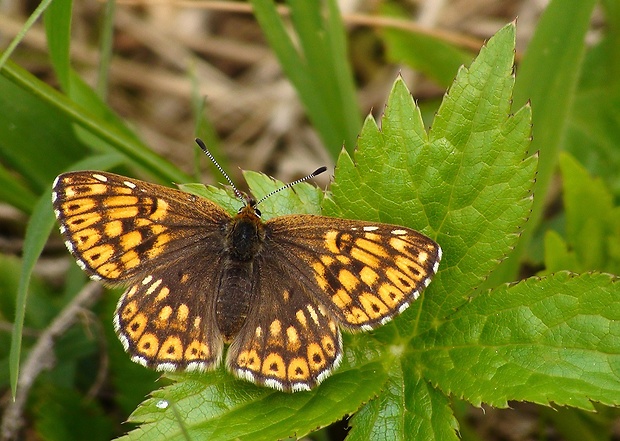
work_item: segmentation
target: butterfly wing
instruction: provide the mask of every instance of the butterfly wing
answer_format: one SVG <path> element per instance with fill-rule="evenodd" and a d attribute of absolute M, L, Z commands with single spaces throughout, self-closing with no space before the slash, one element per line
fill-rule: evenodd
<path fill-rule="evenodd" d="M 81 268 L 94 279 L 113 284 L 126 284 L 162 265 L 169 265 L 177 260 L 221 251 L 223 239 L 218 229 L 230 220 L 230 216 L 221 208 L 206 199 L 166 187 L 104 172 L 81 171 L 62 174 L 54 182 L 52 195 L 54 210 L 67 246 Z"/>
<path fill-rule="evenodd" d="M 289 391 L 310 390 L 324 379 L 339 365 L 342 355 L 342 342 L 340 332 L 335 321 L 320 304 L 317 304 L 306 286 L 300 280 L 297 268 L 292 267 L 279 255 L 267 249 L 254 262 L 254 285 L 255 297 L 258 301 L 254 302 L 245 323 L 229 348 L 226 362 L 228 369 L 241 378 L 280 390 Z"/>
<path fill-rule="evenodd" d="M 159 267 L 129 287 L 119 300 L 114 317 L 114 328 L 124 348 L 130 355 L 133 361 L 147 367 L 162 371 L 202 371 L 212 369 L 220 363 L 223 347 L 223 340 L 216 321 L 215 294 L 216 279 L 221 263 L 221 258 L 216 255 L 210 261 L 211 268 L 205 268 L 205 259 L 182 259 L 168 266 Z"/>
<path fill-rule="evenodd" d="M 125 349 L 137 363 L 160 370 L 204 370 L 216 365 L 221 357 L 223 342 L 215 321 L 216 275 L 221 271 L 223 242 L 222 228 L 230 221 L 230 216 L 218 206 L 204 199 L 173 189 L 109 173 L 85 171 L 61 174 L 53 185 L 53 205 L 66 244 L 78 263 L 92 278 L 109 284 L 130 285 L 118 303 L 114 319 L 115 329 Z"/>
<path fill-rule="evenodd" d="M 324 307 L 337 322 L 350 330 L 369 330 L 387 322 L 393 317 L 405 310 L 429 283 L 436 272 L 441 258 L 441 247 L 431 239 L 412 229 L 386 224 L 309 215 L 293 215 L 274 218 L 266 223 L 267 236 L 266 243 L 271 253 L 279 255 L 298 271 L 297 277 L 315 302 Z"/>

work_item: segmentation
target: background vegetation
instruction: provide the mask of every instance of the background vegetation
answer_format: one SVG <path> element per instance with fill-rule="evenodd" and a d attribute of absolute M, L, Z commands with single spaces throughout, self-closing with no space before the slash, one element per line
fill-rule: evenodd
<path fill-rule="evenodd" d="M 308 435 L 314 439 L 585 439 L 620 439 L 617 405 L 620 400 L 620 289 L 615 277 L 620 267 L 620 112 L 619 4 L 616 0 L 571 2 L 555 0 L 539 11 L 532 2 L 385 2 L 349 3 L 289 1 L 277 10 L 269 0 L 252 0 L 250 4 L 217 2 L 123 4 L 88 2 L 43 2 L 37 10 L 10 1 L 0 17 L 4 51 L 0 79 L 0 181 L 2 244 L 0 272 L 0 385 L 2 389 L 2 436 L 52 440 L 111 439 L 132 430 L 130 439 L 273 439 Z M 336 168 L 329 191 L 308 209 L 339 216 L 379 220 L 412 226 L 437 239 L 446 253 L 437 277 L 422 299 L 394 322 L 373 333 L 345 337 L 345 364 L 315 392 L 286 395 L 238 381 L 222 370 L 199 376 L 170 375 L 163 378 L 130 362 L 113 333 L 111 318 L 119 292 L 92 285 L 71 261 L 55 231 L 49 188 L 56 174 L 67 169 L 108 169 L 162 183 L 217 182 L 192 144 L 195 136 L 203 137 L 236 182 L 244 182 L 238 168 L 260 170 L 287 182 L 324 164 Z M 277 198 L 274 215 L 299 210 L 295 194 Z M 251 188 L 263 191 L 276 184 L 260 175 L 245 174 Z M 497 33 L 484 50 L 482 42 Z M 508 24 L 518 15 L 517 28 Z"/>

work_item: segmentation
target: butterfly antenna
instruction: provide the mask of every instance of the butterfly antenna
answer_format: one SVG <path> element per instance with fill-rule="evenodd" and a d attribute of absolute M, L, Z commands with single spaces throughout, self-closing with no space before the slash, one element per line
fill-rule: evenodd
<path fill-rule="evenodd" d="M 247 203 L 243 195 L 236 187 L 231 179 L 228 175 L 219 164 L 201 139 L 197 138 L 196 137 L 195 141 L 203 151 L 209 158 L 213 163 L 219 171 L 226 179 L 233 189 L 236 196 L 243 201 Z"/>
<path fill-rule="evenodd" d="M 289 183 L 279 188 L 272 191 L 264 196 L 252 205 L 256 206 L 268 198 L 277 193 L 281 191 L 289 188 L 297 184 L 305 181 L 309 179 L 313 178 L 327 170 L 327 167 L 323 166 L 316 170 L 312 173 L 304 177 Z"/>

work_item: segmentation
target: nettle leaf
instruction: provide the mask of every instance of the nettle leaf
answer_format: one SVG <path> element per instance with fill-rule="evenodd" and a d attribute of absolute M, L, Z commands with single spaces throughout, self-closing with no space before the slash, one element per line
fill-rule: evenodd
<path fill-rule="evenodd" d="M 387 105 L 380 130 L 372 119 L 366 119 L 358 144 L 355 161 L 344 151 L 339 158 L 330 197 L 324 201 L 325 211 L 332 215 L 394 223 L 414 228 L 437 240 L 445 252 L 439 273 L 423 300 L 416 303 L 420 309 L 425 301 L 424 309 L 433 317 L 442 317 L 459 305 L 510 250 L 516 240 L 520 228 L 526 220 L 532 203 L 531 195 L 537 160 L 536 156 L 525 157 L 529 143 L 531 114 L 528 105 L 510 115 L 511 94 L 513 85 L 514 25 L 509 25 L 495 35 L 468 69 L 461 68 L 453 85 L 443 102 L 428 134 L 424 129 L 421 116 L 403 82 L 397 81 Z"/>
<path fill-rule="evenodd" d="M 278 192 L 277 196 L 270 197 L 259 204 L 263 220 L 268 220 L 274 217 L 289 214 L 321 214 L 320 202 L 322 198 L 322 191 L 315 186 L 304 182 Z M 223 188 L 200 184 L 180 184 L 179 189 L 208 199 L 223 207 L 232 215 L 236 214 L 243 205 L 242 201 L 236 197 L 231 187 Z M 251 191 L 251 196 L 258 200 L 269 193 L 283 188 L 287 183 L 272 178 L 262 173 L 244 170 L 243 174 Z"/>
<path fill-rule="evenodd" d="M 352 428 L 346 440 L 351 441 L 414 439 L 458 440 L 456 433 L 458 425 L 451 411 L 449 399 L 445 394 L 431 386 L 428 381 L 417 374 L 417 367 L 410 364 L 402 369 L 395 367 L 390 371 L 390 379 L 386 384 L 380 396 L 369 403 L 357 412 L 350 422 Z M 402 393 L 403 381 L 403 375 L 407 376 L 410 384 L 407 395 Z"/>
<path fill-rule="evenodd" d="M 258 386 L 235 378 L 222 370 L 205 374 L 181 375 L 169 375 L 178 382 L 153 393 L 131 416 L 130 422 L 146 424 L 119 439 L 134 440 L 173 440 L 202 439 L 227 441 L 231 439 L 250 440 L 273 440 L 290 436 L 301 437 L 310 432 L 340 419 L 343 414 L 350 414 L 357 410 L 360 404 L 373 398 L 388 377 L 380 362 L 369 362 L 355 367 L 344 366 L 322 383 L 320 388 L 311 392 L 285 393 Z M 360 378 L 373 379 L 360 384 Z"/>
<path fill-rule="evenodd" d="M 591 400 L 608 405 L 620 404 L 620 284 L 617 278 L 607 274 L 575 274 L 562 272 L 539 279 L 532 278 L 513 285 L 504 285 L 473 299 L 436 329 L 429 330 L 423 341 L 425 346 L 410 349 L 410 353 L 425 377 L 446 393 L 452 393 L 476 405 L 483 403 L 506 408 L 508 400 L 528 401 L 547 405 L 553 403 L 594 410 Z"/>

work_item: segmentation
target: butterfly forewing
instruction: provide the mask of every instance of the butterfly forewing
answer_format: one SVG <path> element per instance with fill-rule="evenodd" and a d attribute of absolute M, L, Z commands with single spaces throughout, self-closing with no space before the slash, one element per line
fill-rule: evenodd
<path fill-rule="evenodd" d="M 67 246 L 80 266 L 95 279 L 111 283 L 125 282 L 148 273 L 156 267 L 197 252 L 214 253 L 221 249 L 223 239 L 218 235 L 221 224 L 230 220 L 230 216 L 216 205 L 207 200 L 173 189 L 109 173 L 84 171 L 62 174 L 56 180 L 53 187 L 53 205 Z"/>
<path fill-rule="evenodd" d="M 293 215 L 275 218 L 267 222 L 268 237 L 273 243 L 272 247 L 304 276 L 303 281 L 316 301 L 327 309 L 340 325 L 351 330 L 368 330 L 385 323 L 408 307 L 429 283 L 436 272 L 441 258 L 441 249 L 434 241 L 414 230 L 394 225 L 316 216 L 305 216 Z"/>

